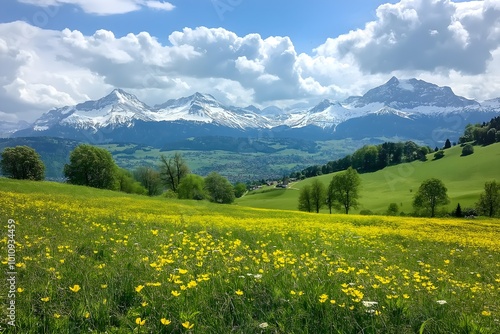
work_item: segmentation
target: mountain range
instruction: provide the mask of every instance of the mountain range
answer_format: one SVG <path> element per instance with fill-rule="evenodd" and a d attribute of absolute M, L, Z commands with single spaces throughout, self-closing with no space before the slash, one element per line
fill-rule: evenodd
<path fill-rule="evenodd" d="M 29 126 L 9 134 L 13 137 L 48 136 L 80 140 L 93 143 L 118 142 L 132 142 L 156 146 L 161 146 L 171 142 L 201 136 L 260 137 L 264 136 L 275 137 L 304 138 L 315 140 L 350 138 L 354 139 L 382 137 L 424 141 L 431 145 L 442 142 L 447 138 L 457 139 L 467 124 L 487 121 L 500 113 L 500 98 L 486 101 L 481 103 L 455 95 L 450 87 L 442 87 L 417 79 L 401 80 L 393 76 L 388 82 L 367 92 L 362 96 L 352 96 L 343 101 L 324 100 L 311 108 L 296 106 L 288 108 L 269 107 L 261 109 L 254 106 L 238 107 L 225 105 L 209 94 L 196 93 L 188 97 L 169 100 L 159 105 L 149 106 L 135 96 L 117 88 L 101 99 L 50 110 Z"/>

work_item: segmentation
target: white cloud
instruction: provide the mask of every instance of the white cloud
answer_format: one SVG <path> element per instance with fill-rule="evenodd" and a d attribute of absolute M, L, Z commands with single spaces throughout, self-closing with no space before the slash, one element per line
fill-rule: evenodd
<path fill-rule="evenodd" d="M 119 87 L 131 92 L 149 104 L 155 104 L 199 91 L 212 94 L 227 103 L 238 105 L 256 104 L 262 106 L 300 101 L 312 101 L 323 98 L 343 99 L 349 95 L 359 95 L 384 82 L 393 75 L 404 78 L 415 77 L 441 85 L 451 86 L 457 94 L 481 100 L 500 96 L 500 9 L 497 1 L 478 1 L 455 3 L 445 0 L 404 0 L 395 4 L 384 4 L 378 8 L 376 20 L 368 23 L 363 28 L 327 40 L 310 54 L 297 54 L 291 39 L 285 36 L 273 36 L 265 38 L 256 33 L 241 36 L 222 28 L 188 28 L 170 33 L 168 45 L 160 43 L 158 39 L 147 32 L 116 37 L 112 31 L 99 30 L 88 36 L 77 30 L 52 31 L 35 27 L 23 22 L 0 24 L 0 96 L 2 112 L 12 114 L 24 111 L 23 117 L 32 119 L 51 108 L 102 97 L 113 88 Z M 42 5 L 60 3 L 60 0 L 43 0 Z M 146 1 L 125 1 L 147 7 Z"/>
<path fill-rule="evenodd" d="M 139 10 L 144 7 L 153 8 L 151 9 L 170 11 L 176 7 L 169 2 L 152 0 L 18 0 L 19 2 L 42 7 L 68 5 L 72 5 L 81 8 L 84 12 L 92 14 L 103 15 L 123 14 Z"/>

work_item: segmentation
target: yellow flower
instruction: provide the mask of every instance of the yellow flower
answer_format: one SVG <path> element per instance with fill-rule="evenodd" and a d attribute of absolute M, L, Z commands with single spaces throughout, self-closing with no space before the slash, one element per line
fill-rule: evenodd
<path fill-rule="evenodd" d="M 101 288 L 104 289 L 105 289 L 109 286 L 106 284 L 101 284 Z"/>
<path fill-rule="evenodd" d="M 239 288 L 237 291 L 235 291 L 236 294 L 240 296 L 244 294 L 243 291 L 242 292 Z"/>
<path fill-rule="evenodd" d="M 194 281 L 190 281 L 187 286 L 189 288 L 193 288 L 197 286 L 197 282 L 193 280 Z"/>
<path fill-rule="evenodd" d="M 19 287 L 18 289 L 17 287 L 17 292 L 20 293 L 24 292 L 24 289 Z"/>
<path fill-rule="evenodd" d="M 139 293 L 144 287 L 143 285 L 140 285 L 136 287 L 135 290 L 135 291 Z"/>
<path fill-rule="evenodd" d="M 84 315 L 84 316 L 87 320 L 90 316 L 90 313 L 89 312 L 85 312 Z"/>
<path fill-rule="evenodd" d="M 173 290 L 172 292 L 171 290 L 171 294 L 175 297 L 178 297 L 180 294 L 181 293 L 175 290 Z"/>
<path fill-rule="evenodd" d="M 170 324 L 171 322 L 172 321 L 165 319 L 167 318 L 163 318 L 159 321 L 161 321 L 161 324 L 165 325 L 165 326 Z"/>
<path fill-rule="evenodd" d="M 143 321 L 139 316 L 137 319 L 136 317 L 135 323 L 140 326 L 143 326 L 144 325 L 146 321 L 145 318 Z"/>
<path fill-rule="evenodd" d="M 56 313 L 54 313 L 53 317 L 54 315 L 54 318 L 58 319 L 62 316 L 60 314 Z"/>
<path fill-rule="evenodd" d="M 177 271 L 181 274 L 185 274 L 189 271 L 184 269 L 180 269 Z"/>
<path fill-rule="evenodd" d="M 77 293 L 81 288 L 79 285 L 74 285 L 73 287 L 69 287 L 69 289 L 73 292 Z"/>
<path fill-rule="evenodd" d="M 151 230 L 152 234 L 155 236 L 159 235 L 158 234 L 158 230 Z"/>
<path fill-rule="evenodd" d="M 328 299 L 328 295 L 326 294 L 322 294 L 319 299 L 320 304 L 321 303 L 323 303 Z"/>
<path fill-rule="evenodd" d="M 486 310 L 483 310 L 481 314 L 484 316 L 491 316 L 491 312 Z"/>
<path fill-rule="evenodd" d="M 403 294 L 403 298 L 405 299 L 409 299 L 411 297 L 407 294 Z"/>
<path fill-rule="evenodd" d="M 188 321 L 184 322 L 183 321 L 182 325 L 184 328 L 189 329 L 193 328 L 194 326 L 194 324 L 192 324 Z"/>
<path fill-rule="evenodd" d="M 145 307 L 149 304 L 145 301 L 141 303 L 142 307 Z"/>
<path fill-rule="evenodd" d="M 41 301 L 46 302 L 48 302 L 50 299 L 50 297 L 43 297 L 42 299 L 41 297 Z"/>

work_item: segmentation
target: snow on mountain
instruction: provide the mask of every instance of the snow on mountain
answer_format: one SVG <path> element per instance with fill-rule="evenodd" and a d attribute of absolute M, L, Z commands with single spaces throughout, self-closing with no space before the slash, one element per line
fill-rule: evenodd
<path fill-rule="evenodd" d="M 387 83 L 372 89 L 360 97 L 350 97 L 344 102 L 351 108 L 361 108 L 376 104 L 382 104 L 389 107 L 403 111 L 412 110 L 420 107 L 422 112 L 427 109 L 421 107 L 430 107 L 436 112 L 447 112 L 468 107 L 480 107 L 478 102 L 461 97 L 454 94 L 450 87 L 441 87 L 431 83 L 416 79 L 400 80 L 393 76 Z M 437 108 L 446 108 L 442 110 Z"/>
<path fill-rule="evenodd" d="M 203 124 L 239 131 L 249 129 L 270 129 L 283 126 L 293 129 L 315 126 L 324 130 L 336 129 L 338 125 L 352 119 L 368 116 L 394 116 L 411 121 L 422 116 L 439 117 L 452 113 L 478 114 L 480 119 L 487 112 L 491 114 L 500 113 L 500 98 L 486 101 L 482 105 L 475 101 L 455 95 L 450 87 L 442 87 L 416 79 L 401 80 L 393 77 L 386 83 L 370 90 L 362 96 L 352 96 L 341 102 L 326 99 L 311 108 L 303 103 L 284 108 L 269 106 L 261 110 L 255 106 L 237 107 L 224 105 L 211 95 L 198 93 L 182 98 L 169 100 L 162 104 L 151 107 L 140 101 L 133 95 L 117 88 L 108 95 L 96 101 L 89 101 L 76 105 L 51 110 L 40 117 L 29 130 L 22 130 L 18 135 L 41 135 L 49 131 L 51 135 L 67 136 L 67 130 L 61 132 L 58 127 L 96 131 L 101 128 L 131 128 L 137 125 L 137 121 L 142 121 L 141 129 L 147 129 L 150 123 L 166 122 L 177 129 L 188 124 L 193 128 Z"/>
<path fill-rule="evenodd" d="M 213 123 L 227 127 L 243 129 L 248 128 L 269 128 L 269 119 L 259 115 L 248 108 L 241 108 L 224 106 L 212 96 L 207 94 L 196 93 L 190 96 L 178 99 L 173 99 L 159 105 L 155 106 L 155 111 L 151 116 L 157 121 L 178 121 L 178 120 L 199 122 L 204 123 Z"/>
<path fill-rule="evenodd" d="M 22 121 L 15 122 L 11 121 L 4 121 L 0 120 L 0 138 L 3 138 L 8 137 L 13 133 L 20 130 L 25 129 L 30 127 L 30 125 L 28 122 Z"/>
<path fill-rule="evenodd" d="M 498 98 L 487 100 L 482 102 L 481 105 L 483 108 L 488 109 L 500 111 L 500 97 Z"/>

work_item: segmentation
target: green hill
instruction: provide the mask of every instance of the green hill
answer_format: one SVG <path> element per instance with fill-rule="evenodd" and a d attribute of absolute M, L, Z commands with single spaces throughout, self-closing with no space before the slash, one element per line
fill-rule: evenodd
<path fill-rule="evenodd" d="M 354 213 L 364 210 L 370 210 L 375 213 L 384 213 L 390 203 L 398 203 L 401 212 L 412 212 L 411 203 L 415 192 L 423 180 L 430 178 L 437 178 L 442 180 L 446 185 L 451 202 L 447 207 L 450 211 L 460 202 L 462 208 L 473 206 L 482 190 L 486 181 L 495 179 L 500 181 L 500 143 L 484 147 L 476 146 L 474 154 L 464 157 L 460 156 L 462 148 L 458 146 L 445 150 L 445 157 L 439 160 L 433 160 L 434 153 L 428 155 L 428 161 L 424 162 L 418 161 L 388 167 L 373 173 L 362 174 L 360 206 Z M 273 189 L 269 188 L 250 193 L 237 201 L 238 205 L 262 208 L 268 208 L 292 210 L 297 210 L 299 190 L 305 185 L 310 183 L 315 178 L 310 178 L 290 185 L 290 189 Z M 333 174 L 317 176 L 326 186 L 330 181 Z"/>

